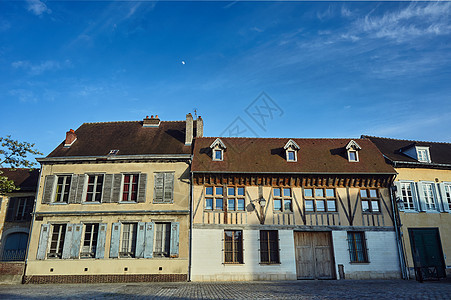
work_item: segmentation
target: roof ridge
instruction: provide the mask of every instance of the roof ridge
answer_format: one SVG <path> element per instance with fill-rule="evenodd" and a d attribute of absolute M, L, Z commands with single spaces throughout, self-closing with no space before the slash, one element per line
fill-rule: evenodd
<path fill-rule="evenodd" d="M 289 137 L 230 137 L 212 136 L 204 136 L 198 138 L 227 138 L 246 139 L 263 139 L 282 140 L 296 139 L 313 140 L 361 140 L 365 138 L 351 138 L 347 137 L 341 138 L 326 138 L 328 137 L 320 138 L 309 138 Z"/>
<path fill-rule="evenodd" d="M 116 123 L 127 123 L 142 122 L 142 120 L 137 120 L 133 121 L 112 121 L 94 122 L 85 122 L 82 124 L 99 124 Z M 175 120 L 161 121 L 160 119 L 160 122 L 170 123 L 179 122 L 185 122 L 185 120 Z"/>
<path fill-rule="evenodd" d="M 395 138 L 381 137 L 366 135 L 361 135 L 367 138 L 375 138 L 391 140 L 400 141 L 412 142 L 425 143 L 442 144 L 446 144 L 451 145 L 451 143 L 447 142 L 443 142 L 425 141 L 417 140 L 399 139 Z"/>

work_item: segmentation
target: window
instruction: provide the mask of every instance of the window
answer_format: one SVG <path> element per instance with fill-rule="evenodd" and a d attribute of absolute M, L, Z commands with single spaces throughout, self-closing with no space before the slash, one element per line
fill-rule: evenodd
<path fill-rule="evenodd" d="M 174 177 L 174 173 L 172 172 L 168 172 L 164 173 L 155 173 L 155 184 L 154 203 L 173 203 Z"/>
<path fill-rule="evenodd" d="M 348 151 L 348 160 L 351 162 L 357 162 L 358 160 L 357 151 L 354 150 L 350 151 L 352 150 Z"/>
<path fill-rule="evenodd" d="M 242 230 L 225 230 L 224 233 L 224 262 L 227 264 L 243 264 L 243 245 Z"/>
<path fill-rule="evenodd" d="M 133 201 L 137 201 L 138 182 L 139 174 L 125 174 L 124 173 L 123 178 L 122 200 L 122 201 L 127 202 Z"/>
<path fill-rule="evenodd" d="M 279 264 L 279 251 L 278 234 L 278 230 L 260 230 L 260 253 L 261 263 L 272 264 Z"/>
<path fill-rule="evenodd" d="M 362 206 L 362 210 L 363 212 L 372 213 L 376 213 L 380 212 L 379 201 L 378 193 L 377 189 L 361 189 L 360 192 Z"/>
<path fill-rule="evenodd" d="M 292 192 L 291 188 L 273 188 L 274 207 L 274 211 L 279 212 L 292 212 Z"/>
<path fill-rule="evenodd" d="M 91 258 L 95 258 L 97 242 L 98 233 L 99 229 L 99 224 L 95 223 L 89 223 L 84 225 L 84 237 L 81 252 L 81 257 Z"/>
<path fill-rule="evenodd" d="M 451 211 L 451 184 L 444 184 L 444 192 L 445 190 L 444 197 L 444 203 L 445 207 L 447 205 L 449 210 Z"/>
<path fill-rule="evenodd" d="M 223 206 L 224 188 L 222 187 L 206 187 L 205 190 L 206 197 L 205 200 L 205 209 L 208 210 L 223 210 Z"/>
<path fill-rule="evenodd" d="M 169 257 L 170 255 L 170 243 L 171 223 L 155 223 L 155 232 L 154 251 L 153 253 L 154 257 Z"/>
<path fill-rule="evenodd" d="M 426 210 L 435 210 L 437 209 L 436 205 L 434 189 L 434 184 L 432 183 L 422 183 L 423 193 L 424 200 L 425 204 Z"/>
<path fill-rule="evenodd" d="M 52 225 L 52 232 L 50 245 L 50 249 L 48 254 L 48 258 L 61 258 L 62 256 L 66 230 L 66 224 L 54 224 L 56 225 Z"/>
<path fill-rule="evenodd" d="M 417 158 L 419 162 L 430 162 L 429 149 L 428 147 L 418 147 L 417 145 L 416 149 L 417 153 Z"/>
<path fill-rule="evenodd" d="M 228 197 L 227 204 L 227 210 L 230 211 L 244 211 L 245 209 L 245 188 L 243 187 L 228 187 L 227 190 L 227 199 Z"/>
<path fill-rule="evenodd" d="M 358 152 L 359 150 L 360 152 L 361 148 L 354 140 L 350 140 L 348 144 L 347 144 L 345 148 L 346 148 L 348 159 L 349 162 L 357 162 L 359 161 L 359 157 Z"/>
<path fill-rule="evenodd" d="M 289 162 L 296 162 L 297 160 L 297 151 L 301 149 L 300 148 L 299 146 L 294 140 L 290 139 L 285 145 L 284 147 L 286 155 L 286 160 Z"/>
<path fill-rule="evenodd" d="M 136 245 L 137 227 L 137 223 L 123 223 L 121 227 L 122 227 L 121 243 L 120 250 L 120 257 L 135 257 Z"/>
<path fill-rule="evenodd" d="M 222 161 L 223 159 L 224 151 L 226 148 L 225 144 L 218 138 L 210 145 L 210 147 L 212 150 L 212 160 L 215 161 Z"/>
<path fill-rule="evenodd" d="M 223 159 L 223 150 L 219 149 L 215 149 L 214 152 L 214 160 L 222 161 Z"/>
<path fill-rule="evenodd" d="M 401 193 L 401 198 L 403 202 L 404 208 L 406 210 L 415 210 L 414 196 L 412 183 L 408 182 L 401 182 L 400 185 Z"/>
<path fill-rule="evenodd" d="M 102 197 L 102 191 L 104 175 L 88 175 L 87 190 L 85 202 L 100 202 Z"/>
<path fill-rule="evenodd" d="M 33 197 L 11 197 L 8 202 L 6 217 L 5 221 L 10 221 L 14 222 L 19 221 L 27 221 L 31 219 L 31 213 L 33 209 L 34 201 Z"/>
<path fill-rule="evenodd" d="M 57 181 L 55 197 L 54 202 L 59 203 L 68 203 L 70 189 L 71 183 L 71 175 L 63 175 L 61 176 L 57 176 Z"/>
<path fill-rule="evenodd" d="M 353 263 L 368 263 L 368 257 L 367 252 L 364 232 L 348 232 L 347 234 L 349 251 L 350 257 L 350 262 Z"/>
<path fill-rule="evenodd" d="M 336 203 L 335 189 L 331 188 L 306 188 L 304 190 L 305 212 L 337 212 Z"/>

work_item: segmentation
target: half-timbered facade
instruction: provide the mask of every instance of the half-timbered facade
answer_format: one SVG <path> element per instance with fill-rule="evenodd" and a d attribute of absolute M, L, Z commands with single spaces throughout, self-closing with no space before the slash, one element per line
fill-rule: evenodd
<path fill-rule="evenodd" d="M 316 139 L 244 138 L 205 138 L 196 138 L 193 154 L 192 174 L 193 186 L 192 212 L 193 216 L 192 235 L 192 262 L 191 279 L 195 281 L 224 280 L 268 280 L 358 278 L 399 278 L 399 262 L 397 254 L 393 221 L 393 210 L 388 189 L 395 174 L 394 169 L 386 163 L 377 148 L 368 139 Z"/>
<path fill-rule="evenodd" d="M 194 120 L 189 113 L 185 121 L 162 121 L 157 117 L 146 118 L 142 121 L 94 123 L 85 123 L 75 131 L 67 131 L 66 140 L 45 158 L 37 159 L 41 164 L 41 174 L 27 263 L 25 282 L 37 283 L 56 282 L 187 281 L 189 253 L 189 211 L 191 147 L 193 137 L 202 136 L 202 119 Z"/>

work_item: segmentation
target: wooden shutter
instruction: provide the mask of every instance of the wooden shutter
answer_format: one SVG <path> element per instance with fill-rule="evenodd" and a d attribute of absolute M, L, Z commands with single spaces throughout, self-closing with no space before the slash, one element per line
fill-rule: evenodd
<path fill-rule="evenodd" d="M 78 184 L 77 184 L 79 180 L 82 180 L 82 178 L 79 178 L 79 175 L 72 175 L 71 179 L 70 188 L 70 192 L 68 202 L 69 204 L 74 203 L 76 203 L 77 191 Z"/>
<path fill-rule="evenodd" d="M 45 178 L 44 188 L 42 200 L 42 204 L 47 204 L 51 203 L 52 198 L 53 194 L 54 182 L 55 184 L 56 176 L 54 175 L 47 175 Z"/>
<path fill-rule="evenodd" d="M 109 257 L 112 258 L 118 258 L 119 254 L 120 232 L 121 234 L 121 223 L 119 222 L 117 223 L 113 223 L 111 237 L 110 248 L 110 252 Z"/>
<path fill-rule="evenodd" d="M 167 203 L 171 203 L 173 202 L 173 198 L 174 178 L 174 173 L 164 173 L 164 200 L 163 202 Z"/>
<path fill-rule="evenodd" d="M 171 228 L 170 253 L 170 257 L 178 257 L 179 255 L 179 222 L 172 222 L 171 224 Z"/>
<path fill-rule="evenodd" d="M 7 206 L 7 210 L 6 217 L 5 221 L 9 221 L 10 222 L 15 220 L 15 216 L 17 211 L 17 207 L 19 203 L 19 198 L 11 197 L 8 202 Z"/>
<path fill-rule="evenodd" d="M 440 196 L 442 197 L 437 197 L 441 199 L 441 201 L 438 201 L 442 203 L 443 210 L 447 212 L 449 212 L 450 211 L 446 196 L 445 184 L 443 183 L 439 183 L 438 185 L 440 192 Z"/>
<path fill-rule="evenodd" d="M 111 203 L 116 203 L 120 201 L 120 195 L 122 179 L 122 174 L 114 174 L 113 177 L 113 183 L 112 196 Z"/>
<path fill-rule="evenodd" d="M 422 211 L 426 211 L 426 205 L 425 201 L 423 185 L 422 182 L 418 182 L 416 183 L 415 183 L 417 187 L 419 199 L 419 210 Z"/>
<path fill-rule="evenodd" d="M 142 173 L 140 174 L 139 175 L 139 183 L 138 190 L 137 201 L 138 203 L 142 203 L 146 201 L 146 191 L 147 175 L 146 173 Z"/>
<path fill-rule="evenodd" d="M 48 224 L 42 224 L 41 227 L 40 237 L 38 247 L 37 253 L 37 257 L 35 257 L 39 260 L 44 260 L 46 256 L 46 254 L 48 243 L 49 233 L 50 229 L 50 225 Z"/>
<path fill-rule="evenodd" d="M 162 203 L 163 201 L 163 187 L 164 173 L 155 173 L 155 177 L 154 198 L 154 202 L 157 203 Z"/>
<path fill-rule="evenodd" d="M 77 191 L 75 199 L 75 203 L 81 203 L 86 200 L 83 197 L 85 196 L 84 189 L 85 180 L 87 176 L 88 175 L 82 174 L 78 175 Z"/>
<path fill-rule="evenodd" d="M 113 178 L 113 174 L 106 174 L 104 177 L 103 191 L 102 194 L 102 202 L 105 203 L 111 203 L 112 197 Z"/>
<path fill-rule="evenodd" d="M 83 229 L 83 224 L 74 224 L 74 228 L 72 238 L 72 242 L 70 250 L 70 258 L 74 258 L 75 259 L 79 258 L 80 248 L 81 244 L 81 240 Z"/>
<path fill-rule="evenodd" d="M 146 227 L 146 223 L 144 222 L 138 222 L 137 227 L 136 246 L 135 258 L 144 258 L 145 240 Z"/>
<path fill-rule="evenodd" d="M 395 183 L 394 181 L 394 186 L 396 186 L 396 198 L 395 200 L 397 205 L 397 199 L 402 200 L 403 200 L 402 194 L 401 183 L 402 182 L 397 181 Z M 397 206 L 400 211 L 404 211 L 404 205 L 398 205 Z M 412 192 L 413 194 L 413 191 Z"/>
<path fill-rule="evenodd" d="M 71 252 L 72 242 L 75 226 L 75 224 L 67 224 L 66 226 L 66 230 L 64 240 L 63 250 L 62 257 L 63 259 L 67 259 L 70 258 Z"/>
<path fill-rule="evenodd" d="M 96 249 L 96 253 L 95 258 L 102 259 L 104 258 L 105 249 L 106 237 L 107 225 L 106 223 L 102 223 L 100 224 L 99 225 L 99 229 L 98 233 Z"/>
<path fill-rule="evenodd" d="M 152 258 L 153 256 L 153 250 L 154 234 L 154 230 L 155 224 L 152 222 L 147 222 L 146 224 L 145 241 L 144 258 Z"/>

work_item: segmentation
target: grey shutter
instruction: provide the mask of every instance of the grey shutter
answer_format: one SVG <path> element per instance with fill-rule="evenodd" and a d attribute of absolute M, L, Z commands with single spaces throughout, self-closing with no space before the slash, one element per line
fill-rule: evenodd
<path fill-rule="evenodd" d="M 138 222 L 137 227 L 136 246 L 136 250 L 135 257 L 138 258 L 142 258 L 144 257 L 145 241 L 146 223 L 144 222 Z"/>
<path fill-rule="evenodd" d="M 426 211 L 426 206 L 424 194 L 423 184 L 420 182 L 416 183 L 415 183 L 417 187 L 418 191 L 419 201 L 419 210 L 422 211 Z"/>
<path fill-rule="evenodd" d="M 70 258 L 79 258 L 80 249 L 83 225 L 84 224 L 74 224 L 74 228 L 72 238 L 72 242 L 70 250 Z"/>
<path fill-rule="evenodd" d="M 72 243 L 73 235 L 75 227 L 75 224 L 67 224 L 66 226 L 66 230 L 64 240 L 63 250 L 62 257 L 63 259 L 67 259 L 70 258 Z"/>
<path fill-rule="evenodd" d="M 401 187 L 401 183 L 399 181 L 395 181 L 397 182 L 394 182 L 394 186 L 396 186 L 396 197 L 395 201 L 397 202 L 398 198 L 399 200 L 403 200 Z M 402 206 L 398 205 L 397 206 L 400 211 L 404 211 L 404 203 Z M 412 192 L 413 194 L 413 191 Z"/>
<path fill-rule="evenodd" d="M 84 188 L 85 180 L 87 175 L 82 174 L 78 176 L 77 191 L 75 199 L 75 203 L 81 203 L 86 199 L 83 199 L 84 193 Z"/>
<path fill-rule="evenodd" d="M 113 178 L 113 174 L 106 174 L 104 177 L 103 191 L 102 194 L 102 202 L 105 203 L 111 203 L 112 197 Z"/>
<path fill-rule="evenodd" d="M 7 209 L 6 217 L 5 221 L 14 221 L 17 211 L 17 207 L 19 202 L 19 198 L 11 197 L 8 202 Z"/>
<path fill-rule="evenodd" d="M 41 227 L 41 231 L 40 236 L 37 253 L 37 257 L 35 257 L 39 260 L 44 260 L 46 256 L 46 254 L 48 242 L 50 227 L 50 225 L 48 224 L 42 224 Z"/>
<path fill-rule="evenodd" d="M 154 228 L 155 226 L 153 222 L 147 222 L 146 224 L 145 241 L 144 258 L 152 258 L 153 256 L 153 250 L 154 232 Z"/>
<path fill-rule="evenodd" d="M 54 182 L 55 184 L 56 176 L 54 175 L 48 175 L 45 177 L 44 190 L 42 200 L 42 204 L 47 204 L 51 203 L 52 198 L 53 194 Z"/>
<path fill-rule="evenodd" d="M 113 223 L 111 237 L 110 248 L 110 252 L 109 257 L 112 258 L 117 258 L 119 255 L 119 247 L 120 239 L 121 227 L 121 223 L 119 222 L 117 223 Z"/>
<path fill-rule="evenodd" d="M 171 225 L 171 232 L 170 251 L 170 257 L 178 257 L 179 255 L 179 222 L 172 222 Z"/>
<path fill-rule="evenodd" d="M 137 201 L 138 203 L 142 203 L 146 201 L 146 191 L 147 175 L 146 173 L 142 173 L 140 174 L 139 175 L 139 183 L 138 190 Z"/>
<path fill-rule="evenodd" d="M 105 249 L 106 237 L 107 225 L 106 223 L 103 223 L 99 224 L 99 229 L 96 248 L 96 253 L 95 258 L 101 259 L 99 258 L 104 258 Z"/>
<path fill-rule="evenodd" d="M 163 202 L 167 203 L 171 203 L 173 202 L 173 198 L 174 178 L 174 173 L 164 173 L 164 200 Z"/>
<path fill-rule="evenodd" d="M 31 215 L 33 211 L 34 203 L 34 198 L 32 197 L 28 197 L 26 200 L 25 221 L 26 219 L 27 221 L 31 220 Z"/>
<path fill-rule="evenodd" d="M 440 196 L 443 209 L 443 210 L 448 212 L 450 211 L 446 196 L 445 184 L 443 183 L 439 183 Z"/>
<path fill-rule="evenodd" d="M 120 199 L 120 195 L 122 179 L 122 174 L 114 174 L 113 177 L 113 183 L 112 196 L 111 203 L 117 203 Z"/>
<path fill-rule="evenodd" d="M 154 185 L 155 183 L 154 192 L 154 202 L 157 203 L 162 203 L 163 201 L 163 187 L 164 173 L 155 173 L 155 180 Z"/>
<path fill-rule="evenodd" d="M 70 186 L 70 193 L 68 201 L 69 205 L 71 203 L 76 203 L 77 189 L 78 185 L 77 185 L 79 178 L 79 176 L 77 175 L 72 175 Z"/>

